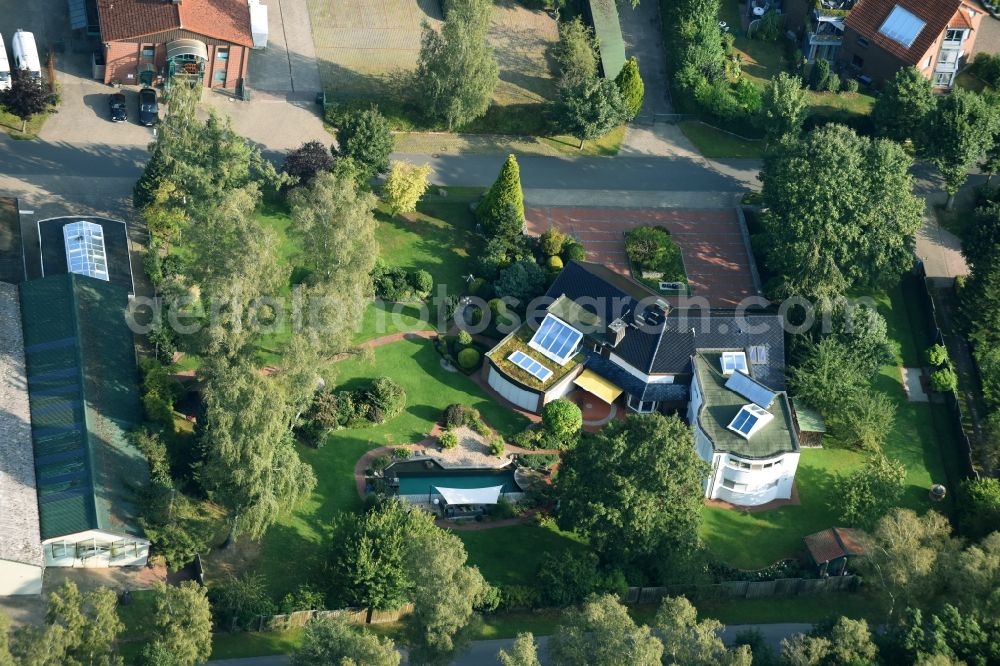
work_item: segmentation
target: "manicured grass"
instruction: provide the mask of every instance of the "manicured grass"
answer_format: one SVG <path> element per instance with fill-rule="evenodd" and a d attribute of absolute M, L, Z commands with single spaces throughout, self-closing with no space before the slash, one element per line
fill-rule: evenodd
<path fill-rule="evenodd" d="M 760 87 L 766 86 L 772 76 L 784 68 L 784 61 L 783 44 L 781 40 L 777 42 L 766 42 L 761 40 L 748 38 L 741 28 L 740 6 L 737 0 L 723 0 L 720 10 L 720 20 L 726 21 L 730 27 L 730 32 L 735 35 L 734 49 L 743 55 L 744 60 L 743 69 L 743 75 L 748 77 Z"/>
<path fill-rule="evenodd" d="M 763 154 L 763 140 L 745 139 L 702 122 L 698 121 L 685 121 L 680 123 L 680 127 L 685 136 L 691 141 L 702 155 L 709 158 L 747 158 L 760 159 Z"/>
<path fill-rule="evenodd" d="M 810 115 L 821 119 L 826 122 L 834 122 L 848 120 L 852 117 L 869 115 L 875 102 L 875 97 L 862 93 L 849 93 L 845 92 L 835 93 L 809 91 Z"/>
<path fill-rule="evenodd" d="M 779 559 L 798 555 L 803 551 L 802 536 L 841 524 L 831 505 L 837 496 L 837 474 L 847 474 L 863 462 L 864 453 L 841 447 L 834 437 L 827 435 L 823 449 L 806 449 L 802 451 L 796 478 L 801 504 L 758 513 L 747 513 L 706 507 L 703 512 L 702 537 L 715 556 L 733 566 L 748 569 L 763 567 Z M 888 394 L 897 408 L 895 425 L 883 448 L 885 455 L 904 464 L 907 470 L 906 489 L 900 505 L 922 512 L 931 506 L 926 494 L 933 483 L 944 483 L 954 488 L 960 476 L 958 454 L 943 405 L 908 402 L 902 386 L 899 367 L 885 366 L 873 381 L 873 387 Z M 930 342 L 919 301 L 912 290 L 920 286 L 908 281 L 886 293 L 873 294 L 879 309 L 887 318 L 890 336 L 900 343 L 900 362 L 908 366 L 920 365 L 922 352 Z M 950 500 L 936 509 L 949 512 Z"/>
<path fill-rule="evenodd" d="M 511 527 L 472 531 L 454 531 L 461 538 L 469 554 L 470 562 L 477 565 L 486 579 L 495 585 L 532 585 L 543 555 L 547 553 L 558 556 L 573 550 L 583 551 L 586 547 L 576 535 L 562 532 L 553 527 L 533 525 L 520 525 Z"/>
<path fill-rule="evenodd" d="M 582 156 L 612 156 L 617 155 L 625 136 L 626 127 L 622 125 L 612 130 L 603 137 L 589 141 L 584 141 L 583 147 L 579 148 L 580 144 L 578 139 L 567 135 L 559 135 L 551 137 L 542 137 L 540 141 L 569 155 Z"/>
<path fill-rule="evenodd" d="M 361 506 L 353 476 L 354 464 L 368 450 L 375 447 L 419 442 L 426 437 L 446 406 L 453 403 L 461 403 L 478 408 L 487 422 L 508 436 L 527 424 L 524 418 L 491 399 L 469 379 L 460 374 L 445 371 L 431 342 L 423 340 L 407 340 L 376 348 L 372 364 L 359 357 L 333 365 L 337 386 L 354 388 L 377 376 L 390 376 L 404 386 L 407 394 L 407 406 L 404 413 L 386 424 L 377 427 L 342 430 L 332 434 L 323 449 L 299 448 L 300 456 L 314 468 L 318 484 L 313 496 L 296 512 L 271 528 L 261 544 L 261 554 L 257 566 L 265 575 L 274 598 L 280 598 L 303 582 L 312 582 L 324 586 L 323 570 L 332 519 L 338 512 L 358 510 Z"/>
<path fill-rule="evenodd" d="M 400 304 L 377 301 L 366 308 L 363 314 L 361 325 L 354 338 L 355 343 L 359 343 L 395 333 L 428 330 L 434 328 L 436 321 L 436 313 L 433 308 L 424 304 Z"/>
<path fill-rule="evenodd" d="M 21 119 L 0 107 L 0 131 L 5 131 L 14 139 L 28 140 L 35 139 L 42 128 L 49 115 L 48 112 L 37 114 L 31 118 L 27 124 L 25 132 L 21 133 L 21 127 L 22 123 Z"/>
<path fill-rule="evenodd" d="M 779 623 L 815 623 L 823 620 L 833 614 L 856 618 L 864 618 L 880 622 L 885 620 L 885 606 L 883 600 L 869 592 L 862 591 L 855 593 L 833 593 L 822 595 L 806 595 L 790 597 L 774 597 L 755 599 L 703 600 L 696 602 L 700 617 L 712 617 L 727 625 Z"/>
<path fill-rule="evenodd" d="M 213 637 L 211 660 L 245 658 L 259 656 L 282 654 L 289 654 L 300 646 L 303 632 L 301 628 L 280 632 L 217 633 Z"/>

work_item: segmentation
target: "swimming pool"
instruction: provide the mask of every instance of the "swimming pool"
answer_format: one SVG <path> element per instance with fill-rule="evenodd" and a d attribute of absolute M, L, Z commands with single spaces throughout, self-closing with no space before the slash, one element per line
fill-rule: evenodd
<path fill-rule="evenodd" d="M 465 489 L 487 488 L 502 485 L 501 494 L 522 492 L 515 482 L 513 468 L 498 470 L 447 470 L 441 469 L 425 471 L 400 471 L 395 475 L 399 482 L 398 495 L 428 495 L 433 492 L 434 487 Z"/>

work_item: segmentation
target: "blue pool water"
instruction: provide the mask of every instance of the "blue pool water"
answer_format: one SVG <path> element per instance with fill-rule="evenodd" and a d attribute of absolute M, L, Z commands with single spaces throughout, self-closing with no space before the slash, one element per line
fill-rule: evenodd
<path fill-rule="evenodd" d="M 515 484 L 513 470 L 455 470 L 451 472 L 440 470 L 434 470 L 423 473 L 418 471 L 398 473 L 399 495 L 428 495 L 435 486 L 440 487 L 466 489 L 472 489 L 492 487 L 503 484 L 502 493 L 521 492 L 520 488 Z"/>

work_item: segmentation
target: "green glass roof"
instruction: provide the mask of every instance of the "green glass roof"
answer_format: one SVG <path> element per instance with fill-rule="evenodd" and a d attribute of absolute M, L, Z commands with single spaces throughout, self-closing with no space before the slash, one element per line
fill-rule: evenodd
<path fill-rule="evenodd" d="M 776 398 L 766 411 L 773 415 L 772 419 L 746 439 L 728 428 L 742 408 L 752 402 L 725 386 L 728 378 L 722 374 L 720 362 L 721 353 L 698 352 L 693 359 L 693 367 L 702 395 L 702 405 L 697 417 L 699 426 L 711 440 L 716 451 L 731 453 L 749 458 L 764 458 L 798 450 L 799 446 L 792 419 L 790 407 L 785 393 L 777 392 Z"/>
<path fill-rule="evenodd" d="M 63 274 L 26 282 L 20 286 L 21 304 L 42 540 L 95 529 L 118 533 L 140 534 L 133 491 L 148 481 L 148 468 L 142 454 L 127 442 L 125 435 L 141 418 L 133 336 L 125 320 L 128 297 L 127 288 L 87 276 Z"/>
<path fill-rule="evenodd" d="M 618 75 L 625 63 L 625 53 L 624 40 L 621 30 L 619 16 L 615 0 L 590 0 L 590 9 L 594 27 L 595 36 L 598 42 L 602 68 L 606 78 L 613 79 Z"/>

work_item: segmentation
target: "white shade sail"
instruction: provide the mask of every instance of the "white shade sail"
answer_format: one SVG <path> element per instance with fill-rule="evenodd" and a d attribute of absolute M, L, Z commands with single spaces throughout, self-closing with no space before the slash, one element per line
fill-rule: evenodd
<path fill-rule="evenodd" d="M 434 485 L 434 488 L 444 499 L 447 504 L 452 505 L 484 505 L 497 503 L 503 487 L 504 486 L 500 485 L 491 487 L 467 489 L 438 487 Z"/>

